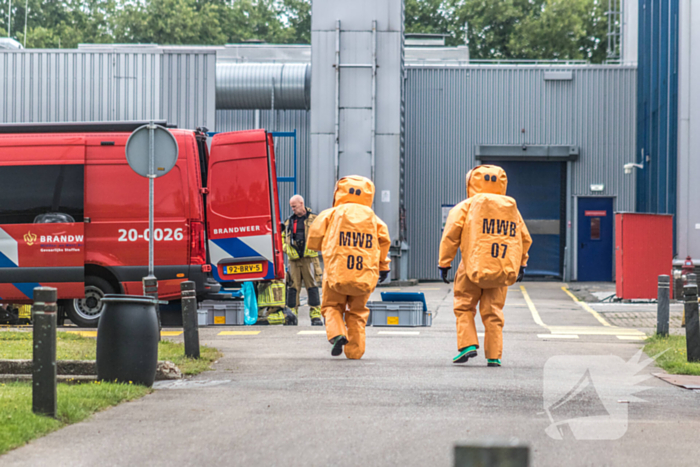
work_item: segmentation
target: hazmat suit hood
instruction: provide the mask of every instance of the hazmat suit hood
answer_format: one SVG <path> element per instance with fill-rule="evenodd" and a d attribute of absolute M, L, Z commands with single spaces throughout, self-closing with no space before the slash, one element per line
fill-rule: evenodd
<path fill-rule="evenodd" d="M 336 184 L 334 196 L 333 208 L 343 204 L 347 204 L 351 203 L 360 204 L 368 207 L 372 207 L 375 189 L 373 182 L 365 177 L 354 175 L 341 178 Z"/>
<path fill-rule="evenodd" d="M 507 186 L 507 176 L 505 172 L 501 167 L 492 165 L 480 165 L 468 172 L 466 176 L 467 194 L 468 198 L 481 193 L 487 193 L 501 195 L 505 195 Z"/>

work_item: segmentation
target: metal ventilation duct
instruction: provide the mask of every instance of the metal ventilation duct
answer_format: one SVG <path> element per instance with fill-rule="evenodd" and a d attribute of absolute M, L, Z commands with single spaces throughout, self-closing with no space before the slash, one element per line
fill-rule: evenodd
<path fill-rule="evenodd" d="M 273 107 L 277 109 L 310 109 L 310 91 L 311 65 L 307 63 L 248 63 L 218 62 L 216 68 L 216 109 L 269 109 Z M 274 88 L 274 103 L 273 100 L 273 86 Z"/>

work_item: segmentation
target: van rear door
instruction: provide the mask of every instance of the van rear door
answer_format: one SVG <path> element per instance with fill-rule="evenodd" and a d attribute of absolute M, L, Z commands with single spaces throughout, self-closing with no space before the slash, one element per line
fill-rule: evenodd
<path fill-rule="evenodd" d="M 277 198 L 277 183 L 272 139 L 264 129 L 216 134 L 213 138 L 209 157 L 207 211 L 207 226 L 209 254 L 214 278 L 219 282 L 264 280 L 284 278 L 284 266 L 281 243 L 279 204 Z"/>
<path fill-rule="evenodd" d="M 84 297 L 84 190 L 85 138 L 73 135 L 34 135 L 8 134 L 0 136 L 0 301 L 21 303 L 31 301 L 34 287 L 45 286 L 58 288 L 58 299 Z"/>

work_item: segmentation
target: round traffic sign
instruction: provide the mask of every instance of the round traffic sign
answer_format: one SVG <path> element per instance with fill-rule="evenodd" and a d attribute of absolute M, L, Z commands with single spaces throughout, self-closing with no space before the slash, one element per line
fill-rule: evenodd
<path fill-rule="evenodd" d="M 125 150 L 128 163 L 133 170 L 138 174 L 144 177 L 149 177 L 150 132 L 153 131 L 153 148 L 154 164 L 153 175 L 157 178 L 166 174 L 175 166 L 178 156 L 178 146 L 175 138 L 172 133 L 165 128 L 156 124 L 151 125 L 147 124 L 135 129 L 128 139 Z"/>

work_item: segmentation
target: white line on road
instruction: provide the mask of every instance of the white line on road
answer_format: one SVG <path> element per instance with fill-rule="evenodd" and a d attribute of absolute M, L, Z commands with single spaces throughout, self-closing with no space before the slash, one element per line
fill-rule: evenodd
<path fill-rule="evenodd" d="M 646 334 L 635 329 L 614 327 L 588 326 L 550 326 L 549 329 L 553 334 L 566 334 L 589 335 L 594 335 L 605 336 L 603 335 L 615 336 L 619 335 L 641 337 L 646 337 Z"/>
<path fill-rule="evenodd" d="M 539 339 L 540 338 L 547 339 L 551 338 L 556 339 L 578 339 L 579 337 L 578 335 L 568 334 L 538 334 Z"/>
<path fill-rule="evenodd" d="M 626 335 L 628 336 L 622 335 L 617 335 L 616 337 L 621 340 L 631 340 L 642 341 L 646 339 L 646 337 L 644 336 L 632 336 Z"/>
<path fill-rule="evenodd" d="M 421 333 L 418 331 L 380 331 L 376 334 L 383 335 L 418 335 Z"/>

